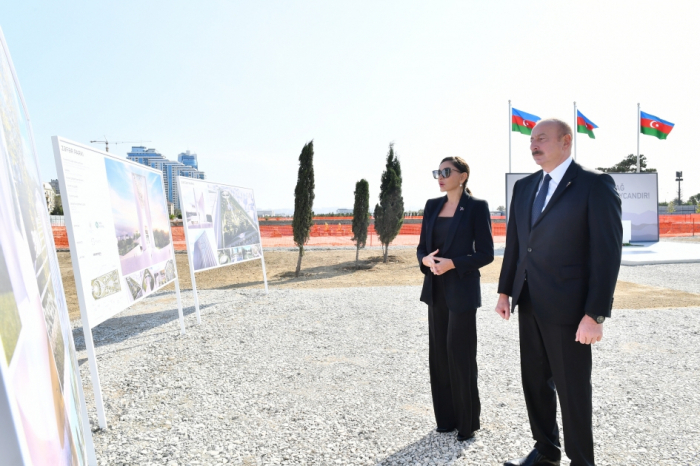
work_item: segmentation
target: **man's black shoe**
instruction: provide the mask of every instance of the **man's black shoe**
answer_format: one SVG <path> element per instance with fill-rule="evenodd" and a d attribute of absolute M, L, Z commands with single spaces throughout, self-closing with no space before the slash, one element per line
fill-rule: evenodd
<path fill-rule="evenodd" d="M 457 441 L 462 442 L 470 439 L 474 437 L 474 432 L 469 432 L 469 433 L 464 435 L 458 432 L 457 439 Z"/>
<path fill-rule="evenodd" d="M 519 459 L 509 461 L 504 463 L 504 466 L 559 466 L 561 461 L 557 460 L 553 460 L 539 453 L 537 449 L 533 449 L 527 456 Z"/>

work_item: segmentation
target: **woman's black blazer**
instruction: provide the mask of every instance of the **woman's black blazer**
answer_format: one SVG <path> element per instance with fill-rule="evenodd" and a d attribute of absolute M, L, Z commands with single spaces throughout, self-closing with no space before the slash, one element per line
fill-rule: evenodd
<path fill-rule="evenodd" d="M 462 312 L 481 307 L 480 273 L 478 269 L 494 261 L 494 248 L 491 227 L 490 213 L 487 202 L 463 193 L 450 225 L 444 247 L 435 255 L 453 260 L 455 268 L 443 274 L 447 305 L 451 311 Z M 420 301 L 433 305 L 433 286 L 434 274 L 422 263 L 422 259 L 433 251 L 432 236 L 434 224 L 447 198 L 446 196 L 427 201 L 424 211 L 419 244 L 417 248 L 417 255 L 420 267 L 425 276 Z"/>

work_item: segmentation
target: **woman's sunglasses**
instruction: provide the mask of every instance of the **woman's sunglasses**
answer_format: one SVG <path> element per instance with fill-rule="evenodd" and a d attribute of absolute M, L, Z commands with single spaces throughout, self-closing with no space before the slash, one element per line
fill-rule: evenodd
<path fill-rule="evenodd" d="M 456 169 L 452 169 L 448 167 L 441 170 L 436 170 L 432 171 L 433 177 L 438 180 L 441 175 L 442 177 L 443 178 L 449 178 L 451 174 L 452 170 L 453 170 L 458 173 L 462 173 Z"/>

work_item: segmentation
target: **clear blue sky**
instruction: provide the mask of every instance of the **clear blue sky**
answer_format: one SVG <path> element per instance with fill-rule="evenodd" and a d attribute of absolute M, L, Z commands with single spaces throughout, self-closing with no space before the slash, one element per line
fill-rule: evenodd
<path fill-rule="evenodd" d="M 404 169 L 404 197 L 407 208 L 419 208 L 439 193 L 430 173 L 445 155 L 461 155 L 472 167 L 471 187 L 476 196 L 487 199 L 493 209 L 504 202 L 504 174 L 508 168 L 508 98 L 519 109 L 544 117 L 554 116 L 573 121 L 573 103 L 599 127 L 595 141 L 579 134 L 578 161 L 589 167 L 609 166 L 636 150 L 636 102 L 646 111 L 677 124 L 666 142 L 642 135 L 642 152 L 660 173 L 660 200 L 673 198 L 675 170 L 684 171 L 684 197 L 700 192 L 699 152 L 692 134 L 697 131 L 700 40 L 700 4 L 686 1 L 554 2 L 267 1 L 251 2 L 146 1 L 106 2 L 4 2 L 0 19 L 31 115 L 44 180 L 56 177 L 50 136 L 58 135 L 84 143 L 107 136 L 110 141 L 146 140 L 170 159 L 186 149 L 199 153 L 200 166 L 211 180 L 254 188 L 259 208 L 292 208 L 299 154 L 305 141 L 315 140 L 316 207 L 352 207 L 354 183 L 361 178 L 369 180 L 372 206 L 377 202 L 379 182 L 389 142 L 394 141 Z M 531 172 L 537 168 L 529 155 L 527 137 L 513 132 L 513 172 Z M 126 155 L 128 143 L 111 147 L 113 153 Z"/>

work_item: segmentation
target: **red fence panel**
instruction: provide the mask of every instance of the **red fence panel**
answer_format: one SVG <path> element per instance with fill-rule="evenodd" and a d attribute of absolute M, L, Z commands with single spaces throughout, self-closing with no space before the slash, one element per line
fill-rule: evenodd
<path fill-rule="evenodd" d="M 350 245 L 352 236 L 352 226 L 347 224 L 343 225 L 329 223 L 321 225 L 313 225 L 310 233 L 311 239 L 309 245 Z M 260 225 L 261 237 L 265 239 L 262 244 L 273 246 L 293 246 L 293 230 L 291 225 Z M 422 224 L 404 224 L 395 240 L 392 244 L 413 245 L 417 244 Z M 692 234 L 692 226 L 675 223 L 664 224 L 662 235 L 671 236 L 688 235 Z M 53 226 L 52 230 L 56 247 L 62 249 L 70 248 L 65 226 Z M 183 226 L 171 226 L 174 250 L 182 251 L 186 249 L 186 244 Z M 505 236 L 505 223 L 492 223 L 493 237 Z M 370 225 L 368 229 L 368 245 L 378 245 L 377 235 L 374 226 Z M 700 225 L 697 230 L 700 232 Z"/>
<path fill-rule="evenodd" d="M 69 248 L 69 242 L 67 237 L 66 226 L 52 226 L 52 230 L 54 239 L 55 247 L 58 248 L 65 249 Z"/>
<path fill-rule="evenodd" d="M 691 220 L 690 222 L 680 223 L 682 222 L 659 222 L 659 230 L 660 236 L 665 237 L 693 236 L 700 235 L 700 221 Z"/>

